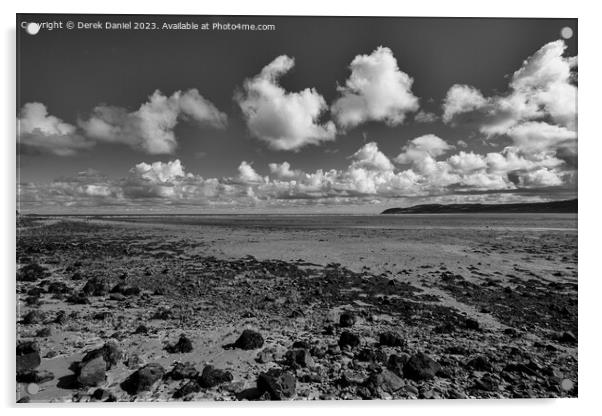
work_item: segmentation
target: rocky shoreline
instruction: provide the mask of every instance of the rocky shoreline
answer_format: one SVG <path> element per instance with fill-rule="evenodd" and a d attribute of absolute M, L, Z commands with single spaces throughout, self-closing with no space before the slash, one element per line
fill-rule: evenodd
<path fill-rule="evenodd" d="M 61 401 L 278 400 L 440 399 L 577 397 L 577 284 L 560 278 L 553 280 L 522 270 L 518 264 L 514 275 L 493 276 L 474 264 L 462 273 L 451 272 L 445 264 L 430 264 L 419 270 L 405 269 L 399 273 L 377 273 L 368 268 L 356 272 L 338 263 L 318 264 L 302 259 L 291 261 L 260 259 L 254 257 L 222 258 L 203 254 L 203 246 L 185 238 L 165 240 L 153 230 L 67 220 L 26 222 L 17 229 L 17 402 Z M 440 301 L 443 294 L 464 307 L 457 307 Z M 567 260 L 576 265 L 576 256 Z"/>

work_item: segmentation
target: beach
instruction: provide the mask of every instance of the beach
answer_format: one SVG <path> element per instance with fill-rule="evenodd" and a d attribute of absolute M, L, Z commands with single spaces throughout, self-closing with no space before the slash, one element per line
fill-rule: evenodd
<path fill-rule="evenodd" d="M 577 397 L 577 214 L 414 214 L 410 215 L 204 215 L 70 216 L 23 217 L 17 227 L 17 340 L 31 343 L 17 355 L 41 363 L 33 369 L 24 366 L 16 397 L 36 402 L 65 401 L 264 400 Z M 39 389 L 34 395 L 26 389 L 33 382 Z"/>

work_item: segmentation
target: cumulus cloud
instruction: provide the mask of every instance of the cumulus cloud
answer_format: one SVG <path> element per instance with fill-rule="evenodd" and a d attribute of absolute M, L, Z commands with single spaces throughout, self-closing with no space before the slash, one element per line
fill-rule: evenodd
<path fill-rule="evenodd" d="M 47 108 L 44 104 L 36 102 L 31 102 L 24 105 L 21 110 L 17 122 L 17 127 L 18 143 L 25 151 L 29 151 L 49 153 L 61 156 L 69 156 L 74 154 L 79 150 L 90 148 L 94 144 L 78 134 L 76 127 L 54 116 L 49 114 Z"/>
<path fill-rule="evenodd" d="M 437 136 L 432 134 L 427 134 L 411 140 L 402 150 L 404 150 L 395 159 L 396 163 L 404 164 L 422 162 L 428 158 L 432 159 L 443 154 L 454 147 Z"/>
<path fill-rule="evenodd" d="M 403 123 L 407 114 L 417 111 L 419 107 L 418 99 L 412 92 L 413 79 L 407 74 L 400 70 L 396 59 L 389 48 L 380 46 L 369 55 L 359 55 L 354 58 L 349 67 L 351 71 L 350 77 L 346 80 L 345 85 L 338 88 L 341 95 L 331 106 L 331 112 L 337 124 L 345 129 L 351 128 L 368 121 L 383 121 L 389 125 L 398 125 Z"/>
<path fill-rule="evenodd" d="M 438 116 L 432 112 L 428 112 L 421 110 L 414 116 L 414 120 L 418 123 L 430 123 L 434 122 L 438 120 Z"/>
<path fill-rule="evenodd" d="M 577 57 L 564 57 L 566 45 L 561 39 L 545 45 L 524 61 L 520 68 L 512 74 L 506 94 L 486 97 L 474 87 L 463 85 L 455 85 L 450 88 L 443 103 L 443 120 L 447 123 L 472 121 L 476 122 L 481 132 L 490 135 L 506 134 L 519 124 L 531 121 L 545 121 L 576 132 L 577 118 L 577 98 L 576 75 Z"/>
<path fill-rule="evenodd" d="M 245 80 L 242 90 L 235 94 L 235 99 L 239 105 L 245 118 L 250 133 L 255 137 L 265 142 L 272 148 L 276 150 L 297 150 L 308 145 L 316 145 L 326 141 L 335 140 L 336 130 L 334 123 L 330 121 L 320 125 L 320 118 L 327 109 L 326 100 L 313 88 L 307 88 L 298 92 L 288 92 L 279 85 L 279 79 L 294 67 L 294 59 L 282 54 L 263 68 L 259 74 L 252 78 Z"/>
<path fill-rule="evenodd" d="M 264 181 L 264 178 L 256 172 L 252 166 L 246 161 L 242 161 L 238 168 L 239 173 L 238 178 L 241 182 L 246 184 L 259 183 Z"/>
<path fill-rule="evenodd" d="M 179 121 L 184 120 L 215 128 L 225 128 L 227 121 L 226 115 L 222 113 L 209 101 L 202 97 L 196 88 L 185 91 L 176 91 L 170 96 L 166 96 L 157 90 L 150 96 L 148 101 L 140 106 L 138 110 L 131 112 L 121 107 L 101 105 L 94 108 L 90 117 L 86 120 L 80 120 L 79 125 L 88 137 L 98 141 L 127 144 L 134 149 L 138 149 L 150 154 L 169 154 L 174 152 L 177 146 L 177 140 L 174 130 Z"/>
<path fill-rule="evenodd" d="M 360 168 L 369 170 L 384 171 L 390 171 L 395 168 L 387 156 L 378 149 L 378 145 L 374 142 L 367 143 L 351 156 L 353 160 L 351 166 L 355 168 Z"/>

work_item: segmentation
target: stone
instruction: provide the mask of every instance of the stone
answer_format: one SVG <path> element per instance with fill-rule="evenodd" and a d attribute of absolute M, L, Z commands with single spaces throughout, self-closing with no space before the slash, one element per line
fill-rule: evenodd
<path fill-rule="evenodd" d="M 207 365 L 203 370 L 201 375 L 198 380 L 200 385 L 205 388 L 211 388 L 221 384 L 229 382 L 233 380 L 233 377 L 231 373 L 225 370 L 217 369 L 210 365 Z"/>
<path fill-rule="evenodd" d="M 406 345 L 403 339 L 400 335 L 394 332 L 390 332 L 379 333 L 379 341 L 380 345 L 384 346 L 397 347 L 402 347 Z"/>
<path fill-rule="evenodd" d="M 173 398 L 178 399 L 183 398 L 189 395 L 194 393 L 198 393 L 201 389 L 201 386 L 197 380 L 190 380 L 177 390 L 173 393 Z"/>
<path fill-rule="evenodd" d="M 257 349 L 262 347 L 264 343 L 264 339 L 260 333 L 250 329 L 245 329 L 233 345 L 235 348 L 239 348 L 244 350 L 248 350 Z"/>
<path fill-rule="evenodd" d="M 497 389 L 498 385 L 497 381 L 490 375 L 489 374 L 485 374 L 479 379 L 475 382 L 475 388 L 485 391 L 494 391 Z"/>
<path fill-rule="evenodd" d="M 574 383 L 572 380 L 568 379 L 563 379 L 560 383 L 560 389 L 565 392 L 570 392 L 574 387 Z"/>
<path fill-rule="evenodd" d="M 121 387 L 127 392 L 132 395 L 145 391 L 149 391 L 155 383 L 163 377 L 165 373 L 165 369 L 158 363 L 150 363 L 131 374 L 125 381 L 121 383 Z"/>
<path fill-rule="evenodd" d="M 565 331 L 558 335 L 557 339 L 559 342 L 571 344 L 576 344 L 578 340 L 576 336 L 571 332 L 569 331 Z"/>
<path fill-rule="evenodd" d="M 388 393 L 393 393 L 399 390 L 405 386 L 404 381 L 396 374 L 389 370 L 386 369 L 379 373 L 372 373 L 365 382 L 365 386 L 374 394 L 375 394 L 379 388 Z"/>
<path fill-rule="evenodd" d="M 177 362 L 169 373 L 167 373 L 166 377 L 174 380 L 191 379 L 195 379 L 199 376 L 199 372 L 194 366 L 194 365 L 188 362 L 183 363 Z"/>
<path fill-rule="evenodd" d="M 310 353 L 307 349 L 300 348 L 296 348 L 291 350 L 287 351 L 285 358 L 288 365 L 294 368 L 312 368 L 315 364 L 313 359 Z"/>
<path fill-rule="evenodd" d="M 109 289 L 107 284 L 98 278 L 93 278 L 88 280 L 84 286 L 82 287 L 81 291 L 84 295 L 91 296 L 104 296 L 109 293 Z"/>
<path fill-rule="evenodd" d="M 387 369 L 388 369 L 396 374 L 401 377 L 404 377 L 403 368 L 410 357 L 406 354 L 397 355 L 395 354 L 391 354 L 387 362 Z"/>
<path fill-rule="evenodd" d="M 348 331 L 344 331 L 340 336 L 338 344 L 341 349 L 348 346 L 348 347 L 353 348 L 354 348 L 360 345 L 360 338 L 359 336 Z"/>
<path fill-rule="evenodd" d="M 384 362 L 388 359 L 386 355 L 381 349 L 364 348 L 355 355 L 355 357 L 358 361 L 365 362 Z"/>
<path fill-rule="evenodd" d="M 488 357 L 482 355 L 474 358 L 467 362 L 467 366 L 472 368 L 478 371 L 491 371 L 493 368 L 488 358 Z"/>
<path fill-rule="evenodd" d="M 354 314 L 350 312 L 343 312 L 340 316 L 339 321 L 339 325 L 344 328 L 353 326 L 356 322 L 356 318 Z"/>
<path fill-rule="evenodd" d="M 81 364 L 94 359 L 98 357 L 102 357 L 106 365 L 106 370 L 110 369 L 117 364 L 123 358 L 123 353 L 118 344 L 116 340 L 109 340 L 101 347 L 88 352 L 84 356 L 81 361 Z"/>
<path fill-rule="evenodd" d="M 471 318 L 467 318 L 465 321 L 465 325 L 467 329 L 477 331 L 481 329 L 479 322 L 476 320 Z"/>
<path fill-rule="evenodd" d="M 17 372 L 16 381 L 22 383 L 33 383 L 40 384 L 48 382 L 54 379 L 54 375 L 52 372 L 45 370 L 25 370 L 27 371 Z"/>
<path fill-rule="evenodd" d="M 22 281 L 33 282 L 50 276 L 48 269 L 35 263 L 32 263 L 25 266 L 18 270 L 17 275 L 17 281 Z"/>
<path fill-rule="evenodd" d="M 260 374 L 257 380 L 257 387 L 260 395 L 265 393 L 269 396 L 270 400 L 284 400 L 292 398 L 295 394 L 296 390 L 296 379 L 294 375 L 280 369 L 274 368 Z"/>
<path fill-rule="evenodd" d="M 50 327 L 46 327 L 39 329 L 34 336 L 43 338 L 50 337 L 52 334 L 52 328 Z"/>
<path fill-rule="evenodd" d="M 16 349 L 16 370 L 17 372 L 29 370 L 33 370 L 39 366 L 41 362 L 40 352 L 39 347 L 37 343 L 33 341 L 25 341 L 17 344 Z"/>
<path fill-rule="evenodd" d="M 421 352 L 419 352 L 411 356 L 403 367 L 403 372 L 404 376 L 410 379 L 418 381 L 432 379 L 441 368 L 439 364 L 429 356 Z"/>
<path fill-rule="evenodd" d="M 33 310 L 29 312 L 22 318 L 22 319 L 21 323 L 26 325 L 37 324 L 43 323 L 44 319 L 44 314 L 41 312 L 37 310 Z"/>
<path fill-rule="evenodd" d="M 175 344 L 171 344 L 166 346 L 165 350 L 171 353 L 190 353 L 193 349 L 192 341 L 184 334 L 181 334 L 179 340 Z"/>
<path fill-rule="evenodd" d="M 92 398 L 97 401 L 110 402 L 114 402 L 117 400 L 116 399 L 115 395 L 108 390 L 100 388 L 97 388 L 92 394 Z"/>
<path fill-rule="evenodd" d="M 97 386 L 103 383 L 106 379 L 106 375 L 107 363 L 103 360 L 102 354 L 94 358 L 80 364 L 79 373 L 77 379 L 78 383 L 83 386 Z"/>

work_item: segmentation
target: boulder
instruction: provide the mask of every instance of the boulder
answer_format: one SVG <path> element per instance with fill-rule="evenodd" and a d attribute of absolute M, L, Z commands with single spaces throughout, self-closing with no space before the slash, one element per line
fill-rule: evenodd
<path fill-rule="evenodd" d="M 184 363 L 177 362 L 174 366 L 169 373 L 166 374 L 166 378 L 169 378 L 174 380 L 191 379 L 195 379 L 199 376 L 199 372 L 194 366 L 194 365 L 188 362 Z"/>
<path fill-rule="evenodd" d="M 39 366 L 41 362 L 40 352 L 39 347 L 37 343 L 33 341 L 25 341 L 17 344 L 16 349 L 16 370 L 17 372 L 29 370 L 33 370 Z"/>
<path fill-rule="evenodd" d="M 121 387 L 130 394 L 136 394 L 145 391 L 149 391 L 155 383 L 163 377 L 165 373 L 165 369 L 158 363 L 150 363 L 131 374 L 125 381 L 121 383 Z"/>
<path fill-rule="evenodd" d="M 281 369 L 274 368 L 260 374 L 257 380 L 257 387 L 260 395 L 267 394 L 271 400 L 284 400 L 292 398 L 295 394 L 296 390 L 296 378 L 292 373 L 281 370 Z"/>
<path fill-rule="evenodd" d="M 298 348 L 288 350 L 285 356 L 286 363 L 290 366 L 294 368 L 312 368 L 315 364 L 310 352 L 306 349 Z"/>
<path fill-rule="evenodd" d="M 179 340 L 174 344 L 170 344 L 166 346 L 165 350 L 171 353 L 190 353 L 193 349 L 192 341 L 184 334 L 181 334 Z"/>
<path fill-rule="evenodd" d="M 264 344 L 264 340 L 262 336 L 259 332 L 254 331 L 250 329 L 245 329 L 233 345 L 235 348 L 239 348 L 245 350 L 249 350 L 261 348 Z"/>
<path fill-rule="evenodd" d="M 342 349 L 347 346 L 351 348 L 354 348 L 360 345 L 360 337 L 357 335 L 348 331 L 344 331 L 340 336 L 338 344 L 341 349 Z"/>
<path fill-rule="evenodd" d="M 118 344 L 116 340 L 109 340 L 101 347 L 88 352 L 84 356 L 81 361 L 82 365 L 83 364 L 98 357 L 102 357 L 106 365 L 106 370 L 108 370 L 114 366 L 117 365 L 123 356 L 123 353 Z"/>
<path fill-rule="evenodd" d="M 429 356 L 421 352 L 419 352 L 411 356 L 403 367 L 403 373 L 405 377 L 415 380 L 425 380 L 434 378 L 436 374 L 441 368 L 439 364 Z"/>
<path fill-rule="evenodd" d="M 175 392 L 173 395 L 173 398 L 178 399 L 183 398 L 191 394 L 199 392 L 201 390 L 201 386 L 197 380 L 190 380 L 177 390 Z"/>
<path fill-rule="evenodd" d="M 78 383 L 83 386 L 97 386 L 103 383 L 106 379 L 107 364 L 101 355 L 81 363 L 79 369 L 79 373 L 77 379 Z"/>
<path fill-rule="evenodd" d="M 344 328 L 353 326 L 356 322 L 356 318 L 354 314 L 350 312 L 344 312 L 340 315 L 339 324 L 340 326 Z"/>
<path fill-rule="evenodd" d="M 401 347 L 405 345 L 404 339 L 398 334 L 394 332 L 389 331 L 379 334 L 379 341 L 380 345 L 384 346 L 397 347 Z"/>
<path fill-rule="evenodd" d="M 40 384 L 45 383 L 54 379 L 54 375 L 52 372 L 44 370 L 38 371 L 40 370 L 25 370 L 17 373 L 16 381 L 22 383 L 33 383 Z"/>
<path fill-rule="evenodd" d="M 217 369 L 210 365 L 207 365 L 203 370 L 201 375 L 198 380 L 200 385 L 205 388 L 209 388 L 214 387 L 220 384 L 232 381 L 233 377 L 231 373 L 225 370 Z"/>

